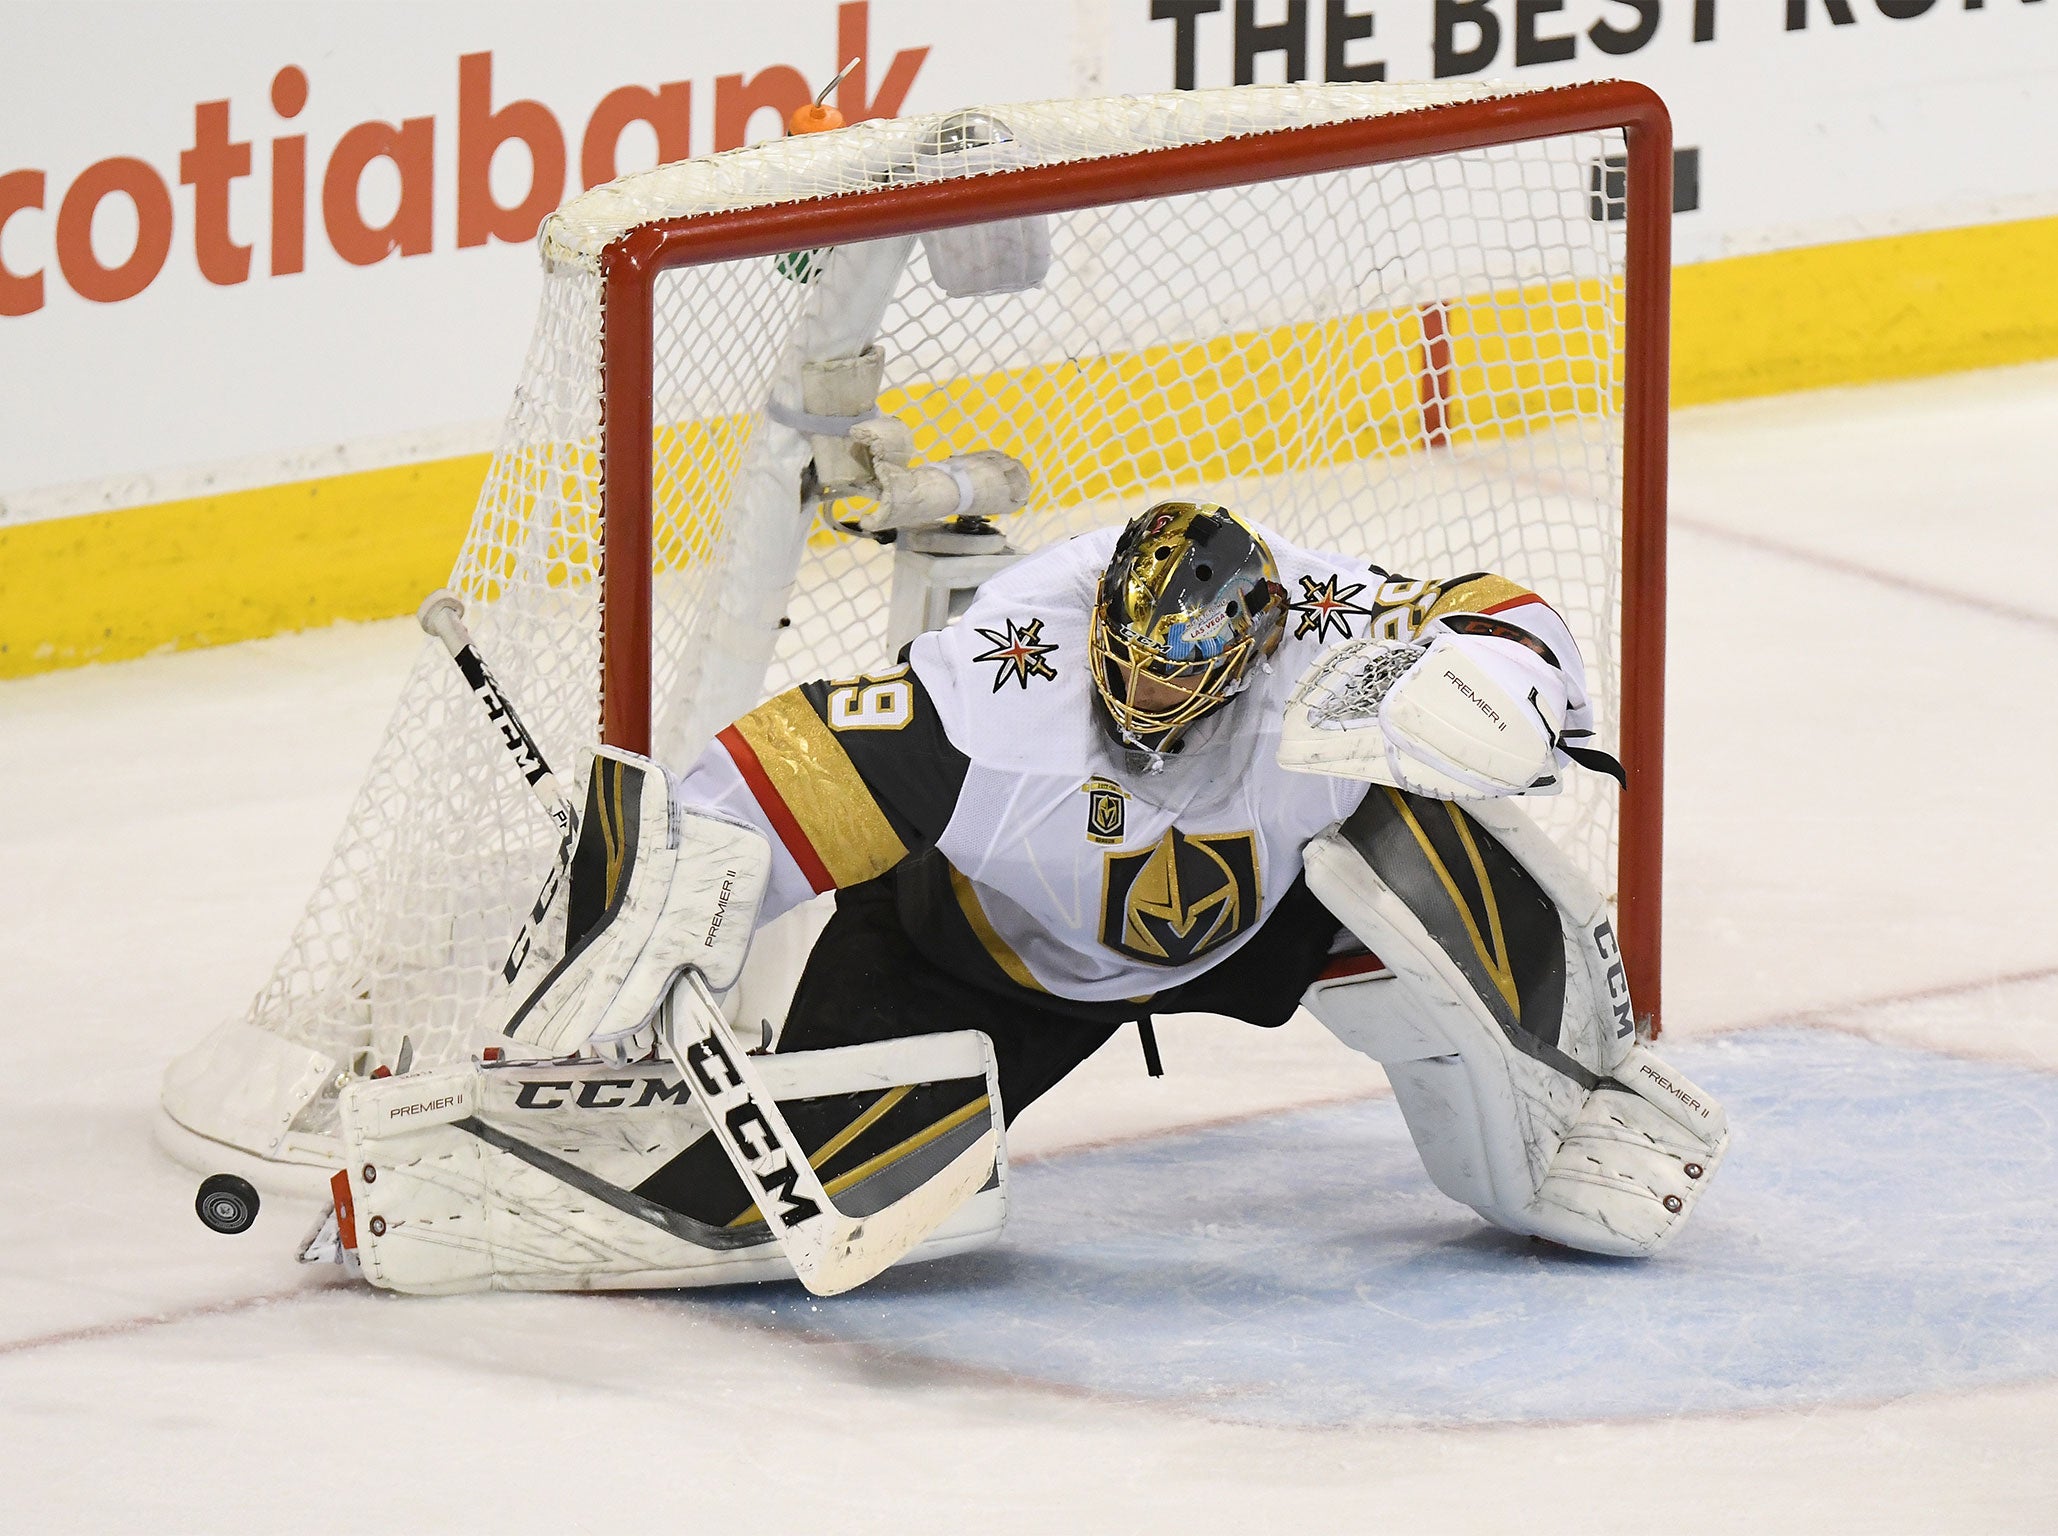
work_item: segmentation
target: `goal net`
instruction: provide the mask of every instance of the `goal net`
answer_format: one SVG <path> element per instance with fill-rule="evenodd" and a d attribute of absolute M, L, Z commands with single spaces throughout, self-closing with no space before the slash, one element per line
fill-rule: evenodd
<path fill-rule="evenodd" d="M 891 585 L 906 548 L 846 532 L 866 503 L 815 500 L 800 370 L 877 346 L 885 358 L 877 408 L 912 427 L 915 463 L 999 449 L 1031 471 L 1029 504 L 1000 523 L 1012 549 L 1030 551 L 1172 496 L 1220 500 L 1296 543 L 1346 553 L 1408 578 L 1499 571 L 1544 593 L 1581 641 L 1598 701 L 1600 742 L 1631 764 L 1635 848 L 1625 848 L 1615 788 L 1587 773 L 1532 808 L 1603 889 L 1621 897 L 1643 1007 L 1655 969 L 1656 708 L 1663 459 L 1663 345 L 1664 267 L 1663 111 L 1639 88 L 1447 84 L 1265 87 L 995 107 L 968 140 L 963 115 L 878 122 L 658 168 L 574 197 L 544 227 L 542 307 L 503 436 L 451 579 L 477 643 L 561 779 L 576 792 L 600 736 L 682 767 L 732 718 L 786 685 L 888 663 Z M 174 1154 L 206 1166 L 332 1164 L 336 1087 L 380 1064 L 445 1062 L 494 1041 L 513 1000 L 502 966 L 556 854 L 557 836 L 441 646 L 426 641 L 323 876 L 285 954 L 253 1005 L 171 1065 L 160 1125 Z M 946 229 L 1013 231 L 1047 267 L 1016 291 L 954 295 Z M 547 923 L 522 986 L 552 960 Z"/>

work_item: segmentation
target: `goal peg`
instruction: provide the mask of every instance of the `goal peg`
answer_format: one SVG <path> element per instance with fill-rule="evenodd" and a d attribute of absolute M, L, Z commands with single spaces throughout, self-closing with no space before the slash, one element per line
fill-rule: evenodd
<path fill-rule="evenodd" d="M 854 56 L 823 88 L 812 103 L 796 109 L 788 120 L 789 136 L 799 136 L 838 129 L 845 126 L 845 118 L 837 108 L 827 105 L 827 99 L 837 87 L 861 62 L 861 56 Z"/>

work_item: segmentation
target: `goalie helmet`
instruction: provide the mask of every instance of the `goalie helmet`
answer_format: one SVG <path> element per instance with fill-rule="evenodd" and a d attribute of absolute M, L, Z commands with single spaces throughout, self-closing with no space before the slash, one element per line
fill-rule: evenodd
<path fill-rule="evenodd" d="M 1172 501 L 1157 503 L 1126 525 L 1100 583 L 1088 628 L 1093 680 L 1103 723 L 1119 744 L 1161 760 L 1187 728 L 1242 690 L 1254 668 L 1278 646 L 1287 600 L 1272 553 L 1262 538 L 1231 511 L 1218 505 Z"/>

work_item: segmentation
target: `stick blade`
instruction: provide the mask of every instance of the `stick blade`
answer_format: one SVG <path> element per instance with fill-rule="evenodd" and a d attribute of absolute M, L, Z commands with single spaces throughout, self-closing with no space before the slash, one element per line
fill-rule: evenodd
<path fill-rule="evenodd" d="M 824 1223 L 819 1237 L 811 1233 L 788 1251 L 797 1275 L 812 1295 L 839 1295 L 877 1276 L 917 1247 L 993 1177 L 999 1138 L 991 1126 L 922 1185 L 872 1215 Z"/>
<path fill-rule="evenodd" d="M 977 1134 L 940 1168 L 904 1188 L 898 1180 L 916 1174 L 950 1131 L 907 1144 L 904 1153 L 873 1175 L 897 1190 L 869 1213 L 855 1214 L 836 1206 L 752 1060 L 738 1047 L 715 1000 L 699 973 L 689 968 L 679 973 L 658 1013 L 658 1037 L 664 1053 L 682 1072 L 691 1095 L 707 1116 L 716 1141 L 769 1223 L 795 1273 L 814 1295 L 836 1295 L 875 1277 L 931 1234 L 992 1177 L 1002 1156 L 998 1129 L 999 1103 L 987 1044 L 988 1090 L 978 1106 L 986 1117 Z"/>

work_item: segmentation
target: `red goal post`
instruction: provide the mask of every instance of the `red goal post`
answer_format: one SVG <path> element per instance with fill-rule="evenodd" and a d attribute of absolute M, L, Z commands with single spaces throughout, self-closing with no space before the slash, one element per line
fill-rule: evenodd
<path fill-rule="evenodd" d="M 1084 160 L 998 171 L 973 178 L 861 190 L 811 200 L 654 221 L 631 228 L 602 250 L 602 738 L 612 745 L 647 753 L 652 743 L 653 400 L 655 284 L 661 272 L 1128 201 L 1141 195 L 1170 196 L 1599 130 L 1621 130 L 1627 149 L 1623 315 L 1620 752 L 1630 779 L 1621 799 L 1617 854 L 1619 935 L 1640 1015 L 1660 1018 L 1666 537 L 1672 143 L 1670 117 L 1657 94 L 1634 82 L 1604 81 Z"/>

